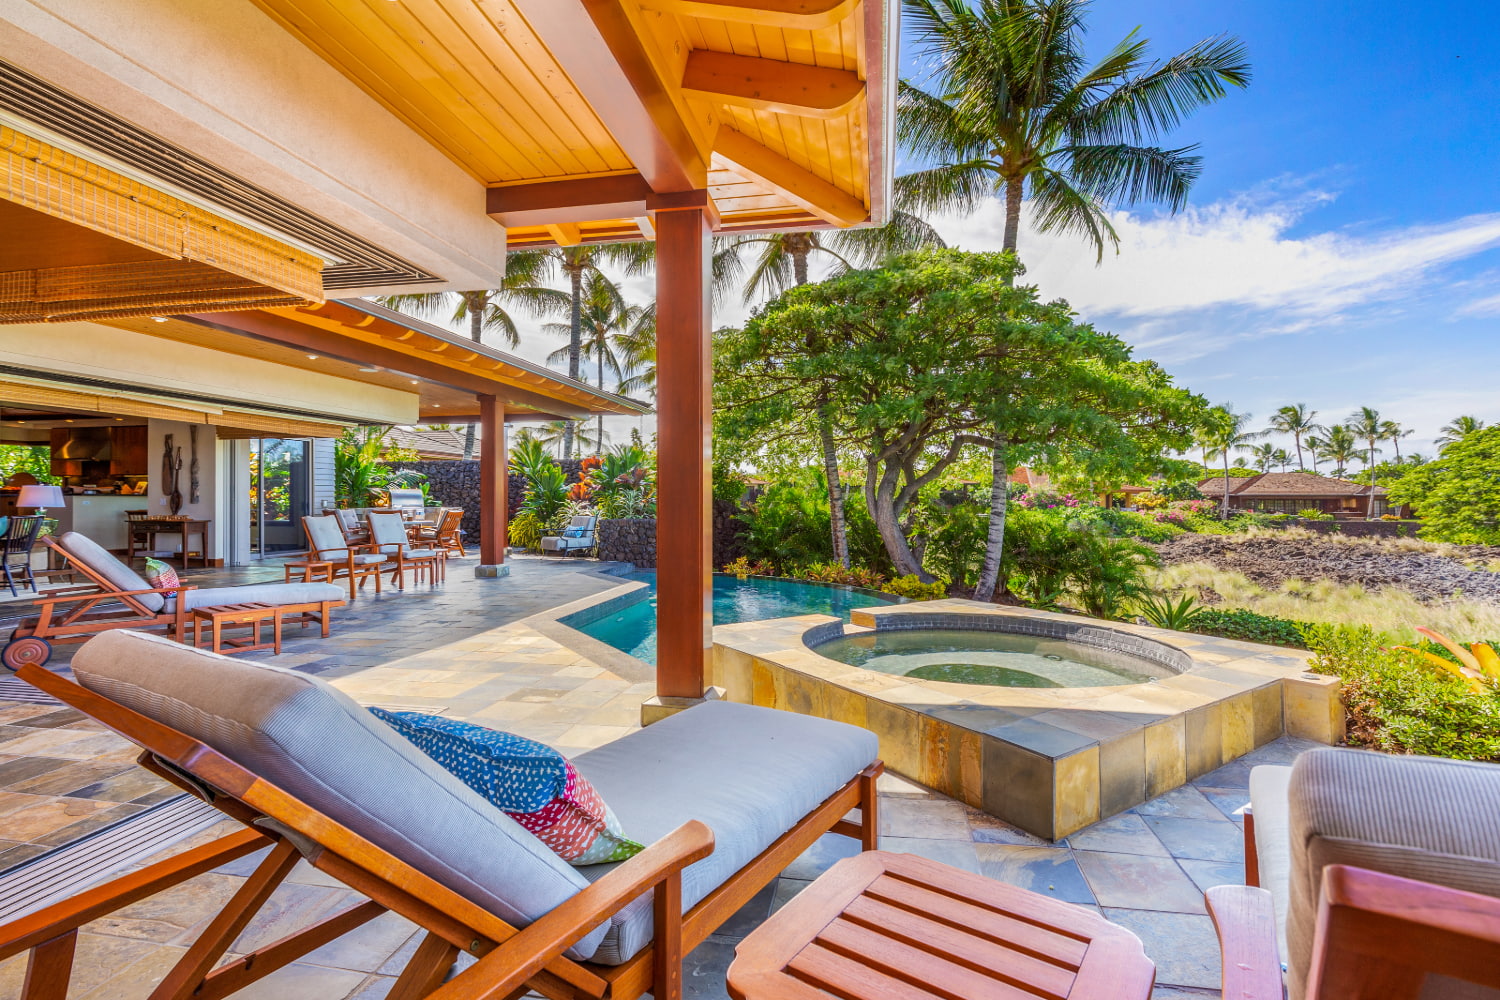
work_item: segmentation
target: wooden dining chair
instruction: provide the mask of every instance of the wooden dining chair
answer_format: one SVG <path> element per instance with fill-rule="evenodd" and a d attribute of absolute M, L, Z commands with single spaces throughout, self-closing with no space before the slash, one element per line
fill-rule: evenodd
<path fill-rule="evenodd" d="M 464 512 L 463 508 L 446 508 L 442 518 L 432 530 L 432 535 L 423 537 L 423 541 L 430 539 L 434 545 L 447 551 L 457 551 L 462 558 L 467 554 L 462 541 L 463 532 L 461 528 Z"/>
<path fill-rule="evenodd" d="M 340 576 L 347 578 L 351 601 L 356 598 L 356 587 L 362 587 L 367 579 L 373 578 L 377 595 L 381 592 L 381 574 L 386 568 L 387 556 L 371 550 L 370 546 L 349 544 L 345 539 L 335 516 L 303 516 L 302 521 L 309 545 L 309 559 L 331 564 L 330 582 Z"/>
<path fill-rule="evenodd" d="M 371 513 L 367 519 L 372 537 L 371 550 L 386 557 L 386 568 L 390 569 L 392 582 L 397 585 L 398 590 L 404 590 L 405 575 L 409 569 L 418 583 L 425 572 L 429 583 L 434 585 L 444 578 L 446 551 L 436 547 L 419 548 L 410 541 L 404 517 L 398 513 Z"/>

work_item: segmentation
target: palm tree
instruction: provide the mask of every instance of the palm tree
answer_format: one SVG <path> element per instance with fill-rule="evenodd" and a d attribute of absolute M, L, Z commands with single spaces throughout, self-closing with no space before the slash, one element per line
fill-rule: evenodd
<path fill-rule="evenodd" d="M 586 449 L 592 448 L 596 443 L 588 432 L 587 424 L 582 421 L 556 420 L 543 423 L 533 436 L 562 458 L 571 457 L 562 453 L 563 448 L 576 444 L 581 455 Z"/>
<path fill-rule="evenodd" d="M 1261 436 L 1263 432 L 1250 432 L 1246 430 L 1252 416 L 1248 413 L 1234 414 L 1232 404 L 1226 404 L 1217 409 L 1212 422 L 1206 432 L 1211 454 L 1223 458 L 1223 485 L 1222 516 L 1227 519 L 1229 514 L 1230 478 L 1230 452 L 1251 450 L 1251 441 Z"/>
<path fill-rule="evenodd" d="M 1434 443 L 1441 448 L 1462 439 L 1473 432 L 1483 429 L 1487 425 L 1484 421 L 1472 415 L 1465 415 L 1456 418 L 1441 428 L 1440 433 Z"/>
<path fill-rule="evenodd" d="M 1272 461 L 1279 466 L 1284 474 L 1287 470 L 1287 466 L 1291 461 L 1291 455 L 1283 448 L 1277 448 L 1272 455 Z"/>
<path fill-rule="evenodd" d="M 1321 453 L 1322 457 L 1335 463 L 1334 476 L 1341 479 L 1346 473 L 1348 464 L 1360 453 L 1358 440 L 1353 432 L 1345 425 L 1334 425 L 1328 428 L 1327 435 Z"/>
<path fill-rule="evenodd" d="M 1375 462 L 1376 442 L 1383 439 L 1385 434 L 1385 423 L 1381 419 L 1378 411 L 1370 407 L 1366 406 L 1360 408 L 1346 421 L 1346 425 L 1352 434 L 1365 441 L 1367 445 L 1366 464 L 1371 473 L 1370 492 L 1371 502 L 1367 510 L 1367 519 L 1373 518 L 1373 501 L 1376 484 Z"/>
<path fill-rule="evenodd" d="M 1276 433 L 1293 435 L 1294 439 L 1299 469 L 1303 467 L 1302 439 L 1303 435 L 1315 433 L 1324 429 L 1314 421 L 1318 411 L 1309 409 L 1306 403 L 1298 403 L 1280 407 L 1270 418 L 1268 430 Z"/>
<path fill-rule="evenodd" d="M 1309 435 L 1306 439 L 1308 454 L 1312 460 L 1314 474 L 1317 474 L 1319 460 L 1328 446 L 1327 438 L 1316 435 Z"/>
<path fill-rule="evenodd" d="M 656 329 L 656 306 L 654 302 L 640 307 L 628 329 L 612 334 L 611 343 L 623 372 L 627 373 L 618 386 L 618 391 L 626 394 L 644 391 L 654 399 L 656 394 L 657 358 Z"/>
<path fill-rule="evenodd" d="M 545 251 L 523 250 L 507 254 L 505 275 L 499 288 L 479 291 L 395 294 L 376 298 L 381 304 L 416 317 L 440 320 L 448 319 L 457 324 L 468 323 L 471 339 L 482 343 L 486 333 L 499 334 L 508 347 L 519 345 L 520 334 L 510 310 L 519 307 L 533 314 L 539 314 L 564 305 L 567 300 L 563 293 L 543 285 L 548 263 Z M 475 443 L 475 428 L 471 422 L 466 428 L 463 455 L 464 460 L 472 459 Z"/>
<path fill-rule="evenodd" d="M 1395 452 L 1395 460 L 1397 464 L 1401 464 L 1401 456 L 1399 443 L 1402 438 L 1411 436 L 1414 432 L 1409 429 L 1403 429 L 1398 422 L 1390 420 L 1383 420 L 1381 424 L 1382 439 L 1392 441 Z"/>
<path fill-rule="evenodd" d="M 1160 63 L 1146 60 L 1147 41 L 1130 34 L 1090 68 L 1083 54 L 1085 0 L 904 0 L 905 18 L 920 51 L 938 67 L 935 89 L 926 90 L 904 79 L 898 86 L 897 136 L 913 160 L 934 165 L 896 179 L 896 191 L 903 206 L 914 212 L 974 212 L 990 194 L 1002 197 L 1005 213 L 1003 250 L 1016 252 L 1023 197 L 1030 197 L 1038 230 L 1076 234 L 1091 243 L 1101 263 L 1106 244 L 1117 246 L 1118 238 L 1105 212 L 1110 205 L 1155 202 L 1180 210 L 1202 165 L 1192 146 L 1173 149 L 1150 145 L 1189 114 L 1250 80 L 1242 45 L 1230 38 L 1208 39 Z M 1003 545 L 1008 466 L 1000 437 L 996 434 L 986 550 L 973 598 L 990 600 L 997 584 Z"/>
<path fill-rule="evenodd" d="M 626 303 L 617 285 L 602 273 L 596 271 L 588 275 L 583 288 L 579 317 L 581 330 L 584 336 L 581 354 L 587 354 L 596 367 L 596 385 L 603 390 L 606 371 L 612 372 L 617 383 L 624 378 L 627 371 L 615 349 L 615 339 L 639 324 L 647 308 Z M 554 363 L 570 358 L 572 347 L 570 342 L 549 355 L 548 362 Z M 547 332 L 571 334 L 571 324 L 554 323 L 543 326 Z M 599 413 L 595 445 L 602 445 L 604 441 L 603 416 Z M 654 307 L 651 308 L 651 323 L 654 331 Z"/>
<path fill-rule="evenodd" d="M 1268 473 L 1275 462 L 1277 450 L 1276 446 L 1270 443 L 1266 443 L 1259 445 L 1249 447 L 1251 460 L 1261 473 Z"/>

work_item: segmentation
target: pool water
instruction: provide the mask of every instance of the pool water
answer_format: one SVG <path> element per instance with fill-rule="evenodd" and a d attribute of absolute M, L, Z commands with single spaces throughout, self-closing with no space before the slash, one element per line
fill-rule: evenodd
<path fill-rule="evenodd" d="M 827 614 L 848 619 L 850 610 L 895 602 L 895 598 L 850 588 L 771 578 L 745 578 L 716 574 L 713 578 L 713 620 L 716 625 L 756 621 L 810 614 Z M 649 663 L 656 662 L 656 594 L 654 573 L 634 573 L 626 578 L 648 582 L 647 598 L 587 624 L 572 625 L 566 618 L 562 622 L 600 641 Z"/>
<path fill-rule="evenodd" d="M 1171 670 L 1149 660 L 1088 645 L 1027 635 L 966 629 L 916 629 L 856 634 L 818 645 L 815 652 L 843 663 L 890 674 L 932 680 L 981 685 L 1046 688 L 1108 686 L 1143 683 L 1173 675 Z"/>

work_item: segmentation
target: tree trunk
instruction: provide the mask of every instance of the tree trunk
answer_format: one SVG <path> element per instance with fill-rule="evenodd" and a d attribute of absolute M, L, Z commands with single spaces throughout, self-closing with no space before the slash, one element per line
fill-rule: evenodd
<path fill-rule="evenodd" d="M 1020 177 L 1013 177 L 1006 180 L 1005 187 L 1005 222 L 1002 249 L 1015 252 L 1017 248 L 1020 210 L 1021 211 L 1024 178 Z"/>
<path fill-rule="evenodd" d="M 596 343 L 596 351 L 598 363 L 598 372 L 597 379 L 598 387 L 602 393 L 604 386 L 604 358 L 605 344 L 604 331 L 601 327 L 597 332 Z M 603 425 L 603 413 L 601 412 L 597 419 L 597 427 L 596 440 L 594 445 L 596 454 L 602 453 L 604 436 Z"/>
<path fill-rule="evenodd" d="M 1300 472 L 1304 468 L 1303 457 L 1300 440 L 1300 432 L 1294 434 L 1294 438 L 1297 455 L 1297 463 Z"/>
<path fill-rule="evenodd" d="M 809 281 L 808 262 L 808 252 L 804 249 L 793 249 L 791 252 L 795 285 L 800 286 L 805 284 Z"/>
<path fill-rule="evenodd" d="M 932 582 L 933 578 L 921 568 L 920 563 L 912 552 L 907 538 L 899 521 L 899 516 L 895 510 L 893 486 L 883 482 L 875 494 L 873 508 L 870 512 L 894 565 L 898 576 L 915 575 L 923 582 Z"/>
<path fill-rule="evenodd" d="M 818 399 L 817 415 L 824 471 L 828 486 L 830 505 L 830 523 L 834 558 L 842 568 L 849 568 L 850 562 L 844 501 L 845 493 L 838 467 L 838 461 L 828 394 L 826 389 L 820 392 Z"/>
<path fill-rule="evenodd" d="M 1223 479 L 1222 518 L 1227 521 L 1229 514 L 1230 479 L 1229 470 L 1228 446 L 1226 445 L 1223 451 L 1223 459 L 1224 475 Z"/>
<path fill-rule="evenodd" d="M 1008 462 L 1006 442 L 998 434 L 992 450 L 992 481 L 986 549 L 973 597 L 977 601 L 992 601 L 997 590 L 999 574 L 1002 562 L 1005 524 L 1008 510 Z"/>
<path fill-rule="evenodd" d="M 1375 520 L 1375 493 L 1377 478 L 1374 462 L 1374 438 L 1369 440 L 1369 460 L 1370 478 L 1369 495 L 1367 503 L 1367 511 L 1366 520 Z"/>
<path fill-rule="evenodd" d="M 580 374 L 582 269 L 573 266 L 569 272 L 571 296 L 570 312 L 569 369 L 569 377 L 576 381 Z M 565 422 L 562 453 L 563 459 L 571 458 L 574 444 L 574 422 L 570 420 Z"/>

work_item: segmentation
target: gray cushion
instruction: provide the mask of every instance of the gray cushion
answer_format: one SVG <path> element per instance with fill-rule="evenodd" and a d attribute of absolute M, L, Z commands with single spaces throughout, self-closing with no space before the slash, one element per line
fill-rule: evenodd
<path fill-rule="evenodd" d="M 707 702 L 574 758 L 575 765 L 614 810 L 628 836 L 649 844 L 694 818 L 707 824 L 716 835 L 714 852 L 683 872 L 683 909 L 694 906 L 878 757 L 878 741 L 872 732 L 837 722 L 764 708 L 725 702 Z M 633 901 L 610 921 L 608 932 L 591 959 L 617 965 L 646 947 L 652 936 L 652 905 L 648 894 Z M 614 866 L 600 865 L 580 870 L 593 881 Z"/>
<path fill-rule="evenodd" d="M 150 583 L 119 559 L 89 538 L 77 532 L 66 532 L 58 539 L 70 556 L 107 580 L 121 591 L 131 591 L 152 589 Z M 138 596 L 139 602 L 154 613 L 159 613 L 165 605 L 165 598 L 159 594 L 144 594 Z"/>
<path fill-rule="evenodd" d="M 92 638 L 75 655 L 71 665 L 81 684 L 197 739 L 478 904 L 515 924 L 528 924 L 578 892 L 587 883 L 581 875 L 514 822 L 349 698 L 319 679 L 262 663 L 224 657 L 152 636 L 117 629 Z M 606 931 L 601 926 L 582 939 L 572 954 L 577 958 L 594 950 Z"/>
<path fill-rule="evenodd" d="M 251 602 L 279 605 L 307 604 L 328 601 L 343 601 L 348 594 L 344 588 L 324 582 L 285 582 L 241 585 L 233 587 L 196 589 L 187 591 L 184 596 L 185 609 Z M 168 610 L 175 610 L 175 597 L 168 603 Z"/>
<path fill-rule="evenodd" d="M 1329 864 L 1346 864 L 1500 898 L 1500 766 L 1422 757 L 1400 757 L 1365 751 L 1325 749 L 1304 753 L 1294 765 L 1289 787 L 1290 871 L 1286 933 L 1289 995 L 1294 1000 L 1303 998 L 1312 955 L 1322 869 Z M 1432 980 L 1423 996 L 1462 997 L 1498 997 L 1500 993 L 1454 982 Z"/>
<path fill-rule="evenodd" d="M 440 550 L 432 549 L 410 549 L 405 552 L 405 559 L 423 559 L 435 557 L 440 553 Z"/>
<path fill-rule="evenodd" d="M 1253 810 L 1256 854 L 1259 868 L 1259 884 L 1272 895 L 1277 924 L 1279 954 L 1287 955 L 1286 927 L 1290 863 L 1290 838 L 1288 788 L 1293 768 L 1286 766 L 1258 766 L 1251 769 L 1249 783 L 1250 800 Z"/>

